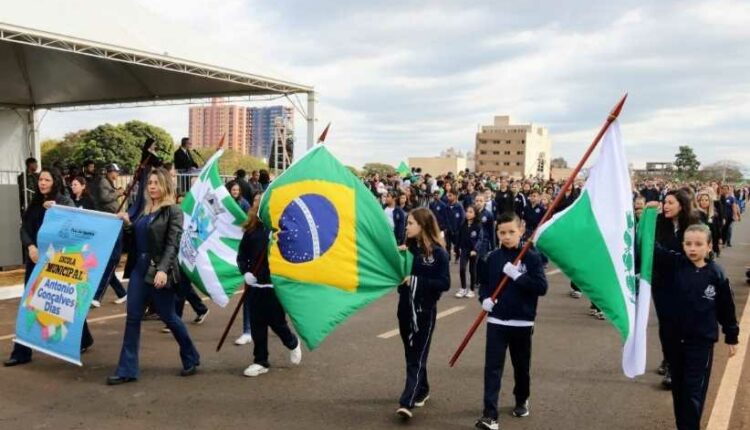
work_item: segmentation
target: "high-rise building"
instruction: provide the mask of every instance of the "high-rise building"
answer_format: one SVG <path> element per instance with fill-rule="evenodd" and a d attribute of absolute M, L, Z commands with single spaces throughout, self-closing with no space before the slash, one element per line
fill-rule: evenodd
<path fill-rule="evenodd" d="M 495 116 L 493 125 L 481 126 L 480 130 L 476 135 L 475 158 L 475 167 L 477 171 L 519 178 L 539 177 L 544 178 L 549 178 L 550 168 L 551 140 L 547 128 L 534 124 L 513 124 L 509 116 Z"/>
<path fill-rule="evenodd" d="M 222 99 L 214 98 L 209 106 L 191 107 L 189 111 L 189 135 L 194 147 L 212 147 L 217 145 L 223 136 L 225 136 L 224 147 L 244 154 L 248 153 L 247 107 L 225 104 Z"/>
<path fill-rule="evenodd" d="M 282 106 L 272 106 L 270 107 L 248 108 L 247 121 L 249 131 L 247 138 L 249 153 L 255 157 L 268 159 L 271 154 L 274 137 L 274 126 L 276 118 L 281 118 L 283 124 L 286 124 L 287 130 L 292 131 L 294 128 L 294 113 L 293 108 Z"/>

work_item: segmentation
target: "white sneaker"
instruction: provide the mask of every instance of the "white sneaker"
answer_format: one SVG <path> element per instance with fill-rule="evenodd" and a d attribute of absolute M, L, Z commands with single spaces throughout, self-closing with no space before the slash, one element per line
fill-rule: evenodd
<path fill-rule="evenodd" d="M 126 302 L 127 300 L 127 295 L 124 296 L 113 301 L 114 304 L 122 304 Z"/>
<path fill-rule="evenodd" d="M 465 297 L 468 298 L 473 298 L 475 297 L 475 293 L 473 291 L 469 291 L 467 292 Z"/>
<path fill-rule="evenodd" d="M 263 366 L 259 364 L 252 364 L 243 371 L 244 376 L 251 377 L 255 377 L 268 372 L 269 370 L 268 368 Z"/>
<path fill-rule="evenodd" d="M 235 345 L 245 345 L 252 342 L 252 338 L 251 334 L 242 334 L 242 335 L 234 341 Z"/>
<path fill-rule="evenodd" d="M 396 414 L 402 418 L 403 419 L 409 419 L 413 417 L 412 411 L 407 408 L 403 407 L 399 407 L 396 411 Z"/>
<path fill-rule="evenodd" d="M 100 301 L 96 300 L 92 300 L 91 303 L 91 307 L 96 308 L 100 308 L 101 306 L 101 305 Z"/>
<path fill-rule="evenodd" d="M 576 291 L 574 290 L 570 292 L 570 297 L 574 298 L 579 299 L 582 297 L 582 293 L 580 291 Z"/>
<path fill-rule="evenodd" d="M 289 358 L 291 363 L 295 365 L 299 365 L 301 361 L 302 357 L 301 343 L 298 343 L 297 347 L 294 349 L 290 351 L 290 355 Z"/>
<path fill-rule="evenodd" d="M 455 295 L 456 298 L 462 298 L 466 297 L 467 293 L 467 290 L 465 289 L 459 289 L 457 293 Z"/>

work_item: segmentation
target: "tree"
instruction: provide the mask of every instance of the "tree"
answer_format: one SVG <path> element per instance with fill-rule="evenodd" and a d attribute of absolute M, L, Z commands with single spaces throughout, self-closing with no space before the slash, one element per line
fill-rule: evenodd
<path fill-rule="evenodd" d="M 355 167 L 349 165 L 345 166 L 345 167 L 351 171 L 355 176 L 360 177 L 361 177 L 361 172 Z"/>
<path fill-rule="evenodd" d="M 724 160 L 705 166 L 700 172 L 700 179 L 704 181 L 712 181 L 732 183 L 742 182 L 743 178 L 743 166 L 739 163 L 732 161 Z"/>
<path fill-rule="evenodd" d="M 228 176 L 234 176 L 235 172 L 240 169 L 244 169 L 248 174 L 254 170 L 269 169 L 268 165 L 258 158 L 254 157 L 231 150 L 226 149 L 219 162 L 219 166 L 220 174 Z M 215 148 L 197 148 L 196 150 L 202 159 L 206 161 L 218 150 Z M 202 164 L 199 159 L 199 164 Z"/>
<path fill-rule="evenodd" d="M 126 172 L 131 173 L 135 170 L 140 162 L 141 149 L 147 137 L 153 137 L 156 142 L 156 153 L 165 161 L 171 161 L 175 147 L 171 136 L 162 128 L 140 121 L 130 121 L 123 124 L 114 125 L 110 124 L 103 124 L 91 130 L 82 130 L 65 135 L 64 139 L 56 144 L 52 142 L 45 142 L 46 152 L 42 151 L 42 163 L 47 166 L 58 162 L 65 166 L 81 166 L 85 160 L 92 160 L 99 167 L 103 167 L 107 164 L 116 163 Z"/>
<path fill-rule="evenodd" d="M 392 166 L 387 164 L 381 163 L 368 163 L 363 166 L 363 170 L 362 172 L 364 176 L 368 176 L 376 174 L 376 173 L 383 177 L 387 176 L 389 174 L 393 175 L 396 174 L 396 169 Z"/>
<path fill-rule="evenodd" d="M 558 157 L 551 160 L 550 165 L 551 168 L 568 168 L 568 164 L 566 160 L 562 157 Z"/>
<path fill-rule="evenodd" d="M 675 156 L 675 160 L 674 164 L 677 169 L 678 176 L 684 179 L 691 179 L 696 177 L 700 164 L 693 150 L 690 146 L 679 146 L 678 152 Z"/>

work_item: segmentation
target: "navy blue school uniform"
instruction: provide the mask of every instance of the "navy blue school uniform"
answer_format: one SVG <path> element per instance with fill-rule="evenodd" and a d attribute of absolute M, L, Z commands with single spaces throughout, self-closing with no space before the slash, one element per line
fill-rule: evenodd
<path fill-rule="evenodd" d="M 505 191 L 497 190 L 495 197 L 495 212 L 496 218 L 503 214 L 509 212 L 513 211 L 514 207 L 514 198 L 510 190 L 506 189 Z"/>
<path fill-rule="evenodd" d="M 544 216 L 546 212 L 546 208 L 541 204 L 537 204 L 536 206 L 528 206 L 524 212 L 523 217 L 525 224 L 525 230 L 524 237 L 527 238 L 535 231 Z"/>
<path fill-rule="evenodd" d="M 433 244 L 432 255 L 426 256 L 422 250 L 412 244 L 408 247 L 414 256 L 409 283 L 398 286 L 399 299 L 397 313 L 401 338 L 404 345 L 407 375 L 404 389 L 399 401 L 400 406 L 410 409 L 429 394 L 430 389 L 427 377 L 427 362 L 431 340 L 436 321 L 436 305 L 442 293 L 450 289 L 449 256 L 445 249 Z"/>
<path fill-rule="evenodd" d="M 478 213 L 477 216 L 481 224 L 483 232 L 479 249 L 479 255 L 482 256 L 494 249 L 496 245 L 495 224 L 495 217 L 493 213 L 485 208 Z"/>
<path fill-rule="evenodd" d="M 447 223 L 448 214 L 447 205 L 443 201 L 439 199 L 437 200 L 433 199 L 429 204 L 429 208 L 435 217 L 438 223 L 438 225 L 441 231 L 446 231 L 448 227 L 448 221 Z"/>
<path fill-rule="evenodd" d="M 528 250 L 521 262 L 519 269 L 523 273 L 516 281 L 510 280 L 488 317 L 484 377 L 484 405 L 483 416 L 497 420 L 499 395 L 506 351 L 509 349 L 514 370 L 515 387 L 513 391 L 517 405 L 522 405 L 530 396 L 531 341 L 536 313 L 538 297 L 546 294 L 548 287 L 540 255 L 535 250 Z M 479 298 L 480 303 L 491 296 L 504 275 L 503 268 L 506 263 L 514 261 L 520 252 L 520 248 L 509 249 L 502 246 L 484 257 L 479 278 L 480 285 Z"/>
<path fill-rule="evenodd" d="M 659 190 L 655 188 L 650 189 L 648 188 L 643 188 L 640 192 L 641 196 L 643 196 L 647 203 L 653 201 L 661 201 L 662 199 Z"/>
<path fill-rule="evenodd" d="M 513 202 L 513 207 L 514 211 L 518 217 L 522 219 L 525 211 L 528 205 L 528 201 L 525 195 L 519 192 L 515 196 Z"/>
<path fill-rule="evenodd" d="M 249 289 L 243 305 L 249 312 L 250 332 L 253 340 L 254 350 L 254 363 L 270 368 L 268 346 L 268 327 L 276 334 L 287 349 L 294 350 L 299 344 L 299 340 L 292 332 L 287 323 L 284 310 L 275 294 L 271 279 L 267 250 L 270 233 L 259 221 L 254 230 L 245 232 L 240 243 L 237 256 L 237 264 L 241 273 L 252 273 L 257 280 L 256 284 L 244 286 Z"/>
<path fill-rule="evenodd" d="M 395 205 L 393 213 L 394 229 L 394 234 L 398 245 L 402 245 L 405 240 L 405 235 L 406 221 L 407 215 L 404 211 L 399 205 Z"/>
<path fill-rule="evenodd" d="M 476 277 L 477 261 L 479 256 L 480 246 L 483 241 L 483 230 L 480 222 L 476 221 L 471 224 L 467 219 L 462 225 L 459 231 L 458 246 L 460 253 L 459 275 L 460 275 L 461 288 L 467 290 L 466 279 L 466 269 L 468 264 L 469 272 L 469 285 L 467 289 L 474 290 L 476 283 Z M 476 254 L 471 256 L 472 251 Z"/>
<path fill-rule="evenodd" d="M 738 343 L 739 328 L 737 324 L 733 294 L 728 279 L 719 265 L 711 261 L 701 268 L 696 267 L 691 261 L 681 254 L 668 250 L 657 244 L 655 250 L 655 261 L 668 270 L 670 280 L 660 285 L 668 299 L 664 304 L 669 310 L 660 321 L 660 329 L 664 334 L 662 341 L 672 377 L 672 395 L 677 429 L 699 429 L 700 423 L 711 371 L 714 345 L 718 339 L 718 323 L 722 328 L 726 344 L 733 345 Z"/>
<path fill-rule="evenodd" d="M 445 237 L 446 245 L 446 249 L 449 255 L 450 255 L 452 248 L 457 260 L 459 256 L 458 239 L 458 232 L 465 219 L 465 212 L 462 205 L 457 201 L 447 207 L 447 222 L 448 226 Z"/>
<path fill-rule="evenodd" d="M 468 207 L 473 205 L 477 194 L 476 192 L 469 193 L 467 192 L 461 195 L 459 199 L 461 202 L 463 206 L 463 207 L 465 211 Z"/>

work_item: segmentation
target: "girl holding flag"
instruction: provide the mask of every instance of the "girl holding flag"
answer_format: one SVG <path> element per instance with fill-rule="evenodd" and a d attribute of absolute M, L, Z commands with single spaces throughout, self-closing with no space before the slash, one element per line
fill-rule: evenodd
<path fill-rule="evenodd" d="M 444 247 L 436 219 L 428 208 L 417 208 L 408 215 L 406 226 L 407 243 L 400 248 L 407 249 L 414 255 L 410 276 L 406 277 L 398 288 L 399 300 L 397 312 L 400 332 L 405 351 L 406 365 L 406 383 L 396 413 L 404 419 L 411 419 L 413 407 L 423 407 L 430 394 L 426 368 L 431 340 L 436 320 L 436 304 L 442 293 L 450 289 L 449 256 Z"/>
<path fill-rule="evenodd" d="M 270 365 L 268 358 L 268 327 L 275 332 L 286 348 L 290 350 L 289 360 L 293 365 L 297 365 L 301 362 L 302 352 L 299 339 L 291 331 L 287 323 L 284 311 L 276 295 L 272 284 L 267 252 L 269 239 L 271 233 L 269 229 L 265 227 L 258 216 L 261 194 L 254 195 L 253 204 L 248 213 L 247 219 L 243 225 L 244 234 L 241 240 L 237 256 L 237 263 L 241 273 L 243 273 L 246 286 L 249 290 L 245 295 L 244 310 L 249 313 L 250 331 L 251 337 L 254 344 L 254 362 L 244 370 L 243 374 L 251 378 L 268 372 Z"/>

